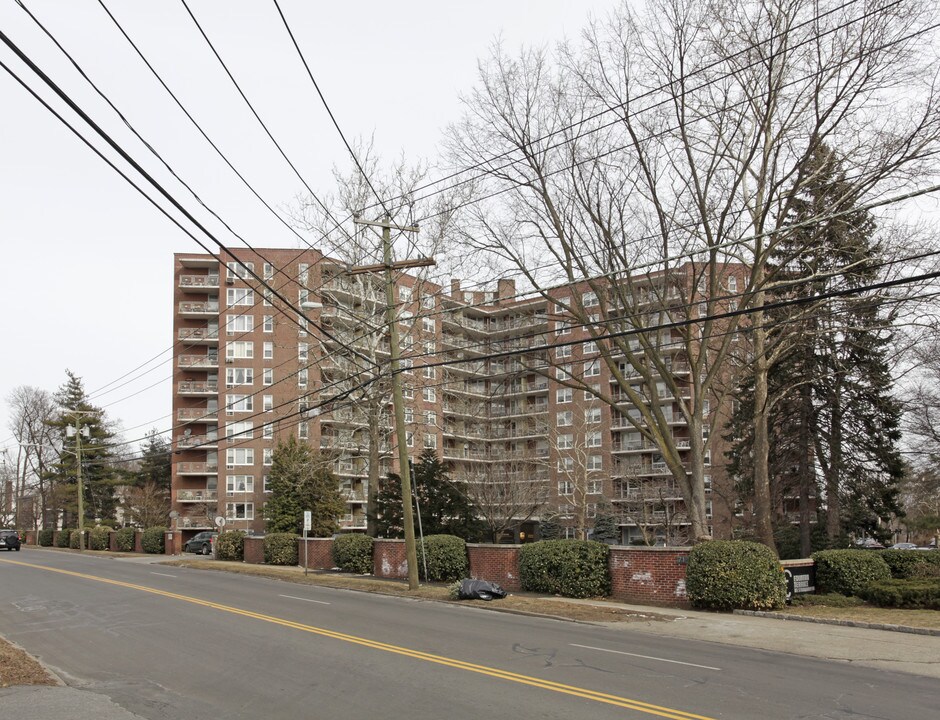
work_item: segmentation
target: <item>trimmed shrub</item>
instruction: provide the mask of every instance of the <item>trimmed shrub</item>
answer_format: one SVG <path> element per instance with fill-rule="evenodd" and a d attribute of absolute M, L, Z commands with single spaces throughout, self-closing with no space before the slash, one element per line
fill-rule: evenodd
<path fill-rule="evenodd" d="M 695 607 L 719 610 L 743 609 L 762 610 L 780 607 L 785 604 L 786 584 L 785 577 L 776 554 L 765 545 L 749 541 L 708 541 L 695 546 L 690 550 L 686 575 L 686 590 L 689 599 Z"/>
<path fill-rule="evenodd" d="M 605 596 L 610 592 L 610 580 L 608 567 L 609 545 L 592 541 L 568 540 L 547 540 L 524 545 L 519 551 L 520 579 L 523 590 L 579 598 Z"/>
<path fill-rule="evenodd" d="M 235 561 L 243 561 L 244 557 L 244 540 L 246 533 L 240 530 L 221 531 L 216 539 L 215 547 L 218 560 Z"/>
<path fill-rule="evenodd" d="M 426 536 L 423 543 L 417 541 L 417 563 L 419 575 L 424 573 L 425 561 L 425 553 L 427 562 L 427 574 L 426 581 L 433 582 L 453 582 L 469 576 L 469 564 L 465 541 L 461 538 L 451 535 L 442 534 Z"/>
<path fill-rule="evenodd" d="M 861 597 L 870 603 L 882 607 L 892 607 L 896 608 L 940 610 L 940 579 L 917 579 L 913 580 L 891 579 L 883 581 L 874 582 L 863 588 L 860 593 Z"/>
<path fill-rule="evenodd" d="M 826 593 L 832 592 L 852 596 L 858 596 L 861 590 L 872 583 L 891 579 L 891 571 L 879 553 L 868 550 L 845 549 L 820 551 L 812 555 L 816 565 L 816 583 L 819 592 Z"/>
<path fill-rule="evenodd" d="M 76 529 L 71 532 L 69 542 L 69 547 L 72 549 L 79 549 L 80 547 L 79 543 L 82 536 L 82 532 Z M 87 534 L 84 543 L 87 549 Z"/>
<path fill-rule="evenodd" d="M 265 536 L 264 541 L 264 559 L 266 564 L 277 565 L 294 566 L 298 565 L 298 536 L 292 533 L 273 533 Z"/>
<path fill-rule="evenodd" d="M 116 544 L 118 551 L 125 552 L 135 552 L 135 541 L 136 529 L 132 527 L 125 527 L 118 530 L 116 534 Z"/>
<path fill-rule="evenodd" d="M 165 534 L 168 528 L 162 527 L 152 527 L 144 530 L 141 539 L 141 547 L 145 553 L 156 554 L 164 553 L 165 549 Z"/>
<path fill-rule="evenodd" d="M 102 526 L 97 526 L 88 532 L 87 539 L 89 549 L 99 551 L 106 551 L 110 549 L 110 536 L 111 528 Z"/>
<path fill-rule="evenodd" d="M 860 598 L 855 597 L 851 597 L 836 593 L 832 593 L 816 595 L 808 594 L 794 594 L 791 600 L 791 607 L 808 606 L 819 606 L 841 608 L 847 608 L 856 607 L 864 604 Z"/>
<path fill-rule="evenodd" d="M 53 544 L 54 530 L 50 529 L 43 529 L 38 532 L 37 542 L 39 546 L 46 547 L 51 547 Z"/>
<path fill-rule="evenodd" d="M 55 537 L 55 547 L 62 548 L 66 548 L 70 547 L 70 541 L 73 531 L 70 529 L 63 529 L 58 531 L 57 535 Z"/>
<path fill-rule="evenodd" d="M 373 570 L 373 538 L 367 535 L 355 533 L 338 535 L 333 541 L 332 548 L 332 558 L 337 567 L 345 572 L 361 574 L 371 574 Z"/>
<path fill-rule="evenodd" d="M 900 550 L 886 549 L 878 553 L 888 566 L 892 577 L 896 579 L 908 579 L 919 577 L 921 568 L 928 566 L 927 552 L 912 550 Z"/>

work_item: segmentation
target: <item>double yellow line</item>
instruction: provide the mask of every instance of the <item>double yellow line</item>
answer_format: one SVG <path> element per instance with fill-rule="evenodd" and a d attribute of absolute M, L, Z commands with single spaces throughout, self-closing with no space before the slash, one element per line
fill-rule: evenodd
<path fill-rule="evenodd" d="M 154 588 L 72 571 L 10 560 L 0 560 L 8 564 L 38 569 L 139 591 L 168 598 L 329 638 L 377 650 L 533 687 L 674 720 L 715 720 L 709 717 L 677 710 L 628 698 L 564 684 L 410 649 L 292 621 Z"/>

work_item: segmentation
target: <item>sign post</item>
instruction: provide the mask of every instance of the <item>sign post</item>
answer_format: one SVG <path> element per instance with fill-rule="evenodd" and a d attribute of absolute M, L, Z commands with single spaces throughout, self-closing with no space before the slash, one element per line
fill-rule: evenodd
<path fill-rule="evenodd" d="M 304 546 L 304 575 L 307 576 L 308 572 L 308 558 L 307 535 L 308 531 L 312 529 L 312 511 L 304 511 L 303 538 Z"/>

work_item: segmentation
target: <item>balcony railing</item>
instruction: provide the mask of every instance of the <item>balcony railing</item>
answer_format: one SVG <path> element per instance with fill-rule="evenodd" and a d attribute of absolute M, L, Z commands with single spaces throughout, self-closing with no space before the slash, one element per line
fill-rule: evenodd
<path fill-rule="evenodd" d="M 179 315 L 189 315 L 200 316 L 217 315 L 219 312 L 219 306 L 218 302 L 181 302 L 179 305 Z"/>
<path fill-rule="evenodd" d="M 218 500 L 218 493 L 214 490 L 178 490 L 176 498 L 177 502 L 209 502 Z"/>
<path fill-rule="evenodd" d="M 210 330 L 207 328 L 181 328 L 178 332 L 178 340 L 184 342 L 217 342 L 219 338 L 218 330 Z"/>
<path fill-rule="evenodd" d="M 183 369 L 214 369 L 219 367 L 218 357 L 214 355 L 179 355 L 178 366 Z"/>
<path fill-rule="evenodd" d="M 215 422 L 218 418 L 218 411 L 215 409 L 199 408 L 180 408 L 177 413 L 177 420 L 180 422 Z"/>
<path fill-rule="evenodd" d="M 213 527 L 214 525 L 213 521 L 207 516 L 191 516 L 181 515 L 176 520 L 176 527 L 179 529 L 208 529 Z"/>
<path fill-rule="evenodd" d="M 183 395 L 214 395 L 218 393 L 218 382 L 192 381 L 181 381 L 178 385 L 178 394 Z"/>
<path fill-rule="evenodd" d="M 179 287 L 186 290 L 219 289 L 219 275 L 215 274 L 209 275 L 181 275 L 179 278 Z"/>
<path fill-rule="evenodd" d="M 211 433 L 203 435 L 177 436 L 177 449 L 183 449 L 201 447 L 217 447 L 218 439 L 217 433 Z"/>
<path fill-rule="evenodd" d="M 176 469 L 177 475 L 211 475 L 218 474 L 218 464 L 209 464 L 205 462 L 182 462 L 177 464 Z"/>
<path fill-rule="evenodd" d="M 366 517 L 354 517 L 347 515 L 339 519 L 339 524 L 340 528 L 349 530 L 356 529 L 366 529 L 367 526 Z"/>

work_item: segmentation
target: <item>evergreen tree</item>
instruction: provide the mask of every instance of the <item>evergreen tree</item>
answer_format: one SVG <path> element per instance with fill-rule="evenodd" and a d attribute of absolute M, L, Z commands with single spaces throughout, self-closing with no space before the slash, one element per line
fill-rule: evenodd
<path fill-rule="evenodd" d="M 557 514 L 548 514 L 541 519 L 539 525 L 539 540 L 552 540 L 560 538 L 562 529 Z"/>
<path fill-rule="evenodd" d="M 301 444 L 293 435 L 285 442 L 279 442 L 273 453 L 272 466 L 268 476 L 271 496 L 265 506 L 266 531 L 271 533 L 284 532 L 301 534 L 303 529 L 303 511 L 312 511 L 312 527 L 310 533 L 311 537 L 328 537 L 338 529 L 337 519 L 346 512 L 346 505 L 339 492 L 337 480 L 330 470 L 328 462 L 306 444 Z"/>
<path fill-rule="evenodd" d="M 66 369 L 67 380 L 54 395 L 58 408 L 57 418 L 48 424 L 58 436 L 57 445 L 61 448 L 59 460 L 49 471 L 49 479 L 54 485 L 55 504 L 61 513 L 64 526 L 78 526 L 77 509 L 77 450 L 80 442 L 81 447 L 84 512 L 83 522 L 92 524 L 96 522 L 109 523 L 114 521 L 116 504 L 114 489 L 123 482 L 123 477 L 111 464 L 113 453 L 111 446 L 115 434 L 102 409 L 91 404 L 85 392 L 82 379 Z M 82 435 L 78 437 L 69 429 L 77 426 Z"/>
<path fill-rule="evenodd" d="M 425 535 L 450 534 L 469 540 L 478 539 L 483 533 L 482 524 L 475 518 L 469 500 L 449 478 L 444 465 L 432 449 L 425 449 L 413 469 L 413 494 L 417 496 L 420 513 L 421 529 Z M 377 511 L 375 521 L 378 534 L 385 537 L 403 537 L 403 520 L 400 476 L 390 472 L 386 480 L 382 484 L 376 500 Z M 418 531 L 418 509 L 414 508 L 414 496 L 411 503 L 415 514 L 415 530 Z"/>
<path fill-rule="evenodd" d="M 154 429 L 148 435 L 145 443 L 141 448 L 141 460 L 138 468 L 133 474 L 132 480 L 135 485 L 142 486 L 149 483 L 169 493 L 171 485 L 171 448 L 169 442 Z"/>
<path fill-rule="evenodd" d="M 613 505 L 604 497 L 597 505 L 596 514 L 594 520 L 592 539 L 596 541 L 611 544 L 615 544 L 619 542 L 621 537 L 618 521 Z"/>

